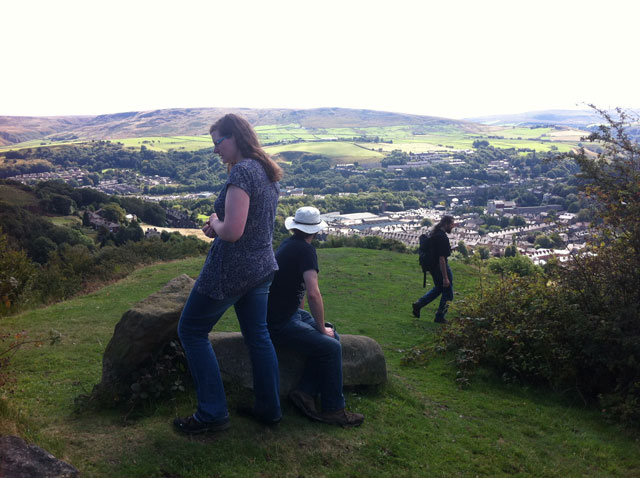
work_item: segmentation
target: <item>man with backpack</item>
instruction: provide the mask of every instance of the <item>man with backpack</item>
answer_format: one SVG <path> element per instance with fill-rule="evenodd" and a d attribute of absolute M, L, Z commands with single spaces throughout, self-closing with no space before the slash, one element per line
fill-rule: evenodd
<path fill-rule="evenodd" d="M 435 323 L 446 323 L 445 317 L 449 304 L 453 299 L 453 279 L 452 272 L 448 264 L 448 258 L 451 254 L 451 247 L 447 234 L 451 232 L 455 226 L 455 222 L 453 216 L 445 215 L 434 227 L 428 235 L 424 234 L 420 236 L 419 260 L 424 273 L 423 287 L 426 287 L 426 271 L 430 273 L 434 283 L 434 287 L 418 300 L 412 304 L 413 317 L 420 318 L 420 309 L 441 295 L 440 303 L 435 318 Z"/>

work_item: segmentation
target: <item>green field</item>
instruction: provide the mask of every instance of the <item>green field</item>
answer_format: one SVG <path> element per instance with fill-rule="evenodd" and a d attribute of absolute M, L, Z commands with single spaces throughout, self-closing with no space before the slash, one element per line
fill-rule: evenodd
<path fill-rule="evenodd" d="M 364 147 L 360 147 L 352 143 L 337 141 L 331 141 L 329 142 L 308 142 L 285 145 L 271 146 L 266 147 L 265 150 L 272 155 L 286 151 L 292 151 L 305 152 L 324 155 L 336 160 L 336 162 L 351 162 L 356 161 L 365 162 L 380 161 L 385 156 L 377 151 L 373 151 L 364 148 L 374 146 L 374 144 L 368 144 Z"/>
<path fill-rule="evenodd" d="M 136 138 L 114 139 L 112 141 L 121 143 L 127 147 L 133 147 L 137 149 L 143 146 L 151 150 L 161 151 L 178 150 L 194 151 L 206 148 L 213 147 L 210 135 L 204 135 L 202 136 L 182 136 L 160 137 L 146 137 Z"/>
<path fill-rule="evenodd" d="M 3 319 L 2 330 L 17 331 L 26 329 L 32 338 L 45 337 L 51 332 L 61 336 L 59 344 L 26 347 L 13 358 L 17 381 L 11 394 L 5 389 L 0 400 L 0 434 L 18 434 L 76 466 L 84 477 L 206 478 L 211 477 L 476 477 L 640 477 L 640 443 L 634 433 L 604 422 L 597 410 L 586 409 L 580 400 L 557 396 L 547 391 L 506 384 L 481 373 L 470 389 L 460 390 L 455 385 L 455 370 L 446 357 L 433 357 L 426 366 L 405 366 L 400 360 L 414 344 L 434 340 L 440 327 L 431 321 L 436 305 L 423 309 L 423 319 L 412 318 L 409 304 L 424 292 L 415 255 L 347 248 L 319 250 L 320 286 L 324 296 L 327 320 L 334 322 L 342 334 L 365 334 L 377 340 L 384 350 L 390 382 L 381 390 L 356 390 L 346 393 L 347 407 L 366 415 L 365 423 L 358 429 L 344 429 L 310 422 L 285 402 L 284 419 L 277 430 L 265 429 L 236 414 L 234 406 L 251 395 L 228 387 L 232 427 L 224 433 L 190 438 L 176 435 L 169 426 L 174 416 L 192 413 L 196 402 L 192 391 L 146 409 L 142 415 L 125 417 L 125 411 L 104 410 L 74 413 L 74 398 L 89 391 L 100 380 L 102 355 L 119 319 L 127 309 L 181 273 L 196 276 L 205 258 L 196 258 L 141 268 L 129 277 L 89 295 Z M 454 304 L 484 283 L 472 267 L 452 261 L 456 291 Z M 228 312 L 215 329 L 225 331 L 239 330 L 233 312 Z M 455 307 L 449 317 L 456 317 Z"/>
<path fill-rule="evenodd" d="M 0 153 L 12 150 L 17 150 L 31 148 L 36 148 L 44 146 L 51 146 L 55 145 L 58 146 L 62 145 L 81 144 L 87 142 L 91 140 L 79 140 L 57 141 L 52 141 L 45 139 L 39 139 L 4 146 L 0 146 Z"/>
<path fill-rule="evenodd" d="M 47 217 L 47 219 L 55 225 L 60 226 L 65 226 L 70 227 L 76 225 L 81 225 L 82 221 L 79 217 L 75 216 L 57 216 L 53 217 Z"/>
<path fill-rule="evenodd" d="M 211 138 L 208 134 L 201 136 L 175 136 L 163 137 L 159 136 L 128 138 L 115 138 L 108 140 L 117 143 L 122 143 L 124 146 L 138 149 L 143 145 L 149 149 L 159 151 L 180 150 L 194 151 L 210 147 L 212 147 Z M 60 141 L 39 140 L 15 144 L 8 146 L 0 146 L 0 153 L 5 151 L 48 146 L 60 146 L 74 144 L 80 144 L 90 142 L 86 140 Z"/>
<path fill-rule="evenodd" d="M 562 132 L 549 128 L 493 127 L 490 132 L 480 133 L 454 125 L 438 125 L 431 127 L 409 125 L 384 127 L 350 128 L 304 128 L 297 124 L 286 125 L 265 125 L 255 127 L 260 139 L 272 155 L 285 151 L 302 151 L 317 154 L 325 154 L 336 162 L 366 162 L 379 161 L 383 156 L 382 152 L 389 152 L 396 149 L 414 153 L 441 150 L 471 149 L 473 141 L 484 138 L 493 146 L 501 148 L 527 148 L 542 152 L 550 151 L 553 147 L 562 152 L 569 151 L 577 146 L 580 135 L 575 132 L 569 132 L 565 138 Z M 137 149 L 142 146 L 159 151 L 182 150 L 191 151 L 212 147 L 209 135 L 195 136 L 150 137 L 115 139 L 111 140 Z M 44 140 L 17 144 L 10 146 L 0 147 L 0 152 L 9 150 L 46 145 L 59 145 L 76 143 L 80 141 L 64 142 L 51 142 Z M 379 137 L 382 143 L 358 143 L 362 149 L 347 140 L 360 136 Z M 294 143 L 273 145 L 269 144 L 282 141 L 288 142 L 299 141 Z M 493 139 L 488 136 L 499 136 L 505 139 Z M 347 141 L 334 141 L 340 138 Z"/>

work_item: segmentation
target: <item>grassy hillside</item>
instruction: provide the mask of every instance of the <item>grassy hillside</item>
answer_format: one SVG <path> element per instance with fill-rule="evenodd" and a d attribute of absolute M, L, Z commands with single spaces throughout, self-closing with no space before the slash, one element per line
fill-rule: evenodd
<path fill-rule="evenodd" d="M 491 126 L 443 118 L 364 110 L 337 108 L 324 108 L 305 110 L 265 109 L 192 108 L 122 113 L 92 117 L 46 118 L 34 118 L 0 117 L 0 153 L 13 149 L 36 148 L 43 146 L 72 144 L 88 140 L 107 139 L 138 149 L 142 146 L 158 151 L 180 150 L 191 151 L 211 147 L 208 129 L 213 120 L 228 112 L 237 112 L 248 118 L 271 154 L 287 151 L 300 151 L 329 156 L 335 162 L 379 162 L 387 152 L 397 149 L 414 153 L 452 149 L 470 149 L 476 139 L 485 139 L 493 146 L 503 148 L 527 148 L 542 152 L 551 150 L 568 151 L 576 147 L 585 132 L 568 128 L 532 128 L 509 126 Z"/>
<path fill-rule="evenodd" d="M 297 124 L 304 128 L 383 127 L 402 125 L 421 125 L 435 127 L 454 124 L 461 125 L 466 124 L 460 121 L 433 117 L 375 111 L 338 108 L 323 108 L 303 110 L 280 109 L 216 108 L 185 108 L 147 111 L 137 111 L 95 116 L 41 117 L 22 117 L 0 116 L 0 145 L 10 144 L 39 139 L 61 141 L 159 136 L 205 135 L 214 120 L 229 112 L 239 113 L 244 116 L 255 126 Z M 483 128 L 469 123 L 469 128 Z"/>
<path fill-rule="evenodd" d="M 265 150 L 272 155 L 287 151 L 305 152 L 324 155 L 336 160 L 336 162 L 352 162 L 356 161 L 363 162 L 380 162 L 384 157 L 382 153 L 361 147 L 356 144 L 344 142 L 306 142 L 302 143 L 265 147 Z M 367 147 L 371 148 L 372 144 Z"/>
<path fill-rule="evenodd" d="M 43 138 L 47 136 L 54 136 L 60 132 L 71 130 L 84 124 L 91 117 L 81 116 L 43 117 L 28 117 L 0 116 L 0 146 L 23 142 Z"/>
<path fill-rule="evenodd" d="M 326 302 L 327 318 L 336 323 L 340 332 L 373 336 L 383 347 L 388 364 L 389 384 L 379 392 L 353 391 L 346 395 L 348 407 L 367 415 L 364 425 L 357 429 L 340 429 L 310 422 L 285 403 L 283 424 L 276 430 L 264 429 L 235 414 L 233 406 L 249 397 L 238 391 L 227 391 L 232 415 L 232 428 L 223 434 L 194 438 L 178 437 L 169 426 L 174 416 L 189 414 L 196 404 L 193 391 L 150 409 L 139 419 L 124 421 L 122 412 L 106 411 L 74 414 L 74 397 L 89 391 L 100 379 L 102 354 L 121 315 L 136 302 L 161 288 L 168 280 L 184 272 L 195 277 L 204 259 L 198 258 L 147 267 L 95 293 L 4 320 L 2 326 L 10 330 L 27 329 L 32 337 L 46 336 L 51 330 L 62 336 L 58 345 L 26 348 L 14 358 L 18 381 L 15 391 L 0 399 L 0 434 L 17 433 L 77 466 L 85 477 L 329 477 L 520 476 L 543 477 L 631 477 L 640 475 L 640 443 L 623 429 L 605 424 L 598 413 L 543 391 L 530 390 L 486 378 L 477 380 L 469 391 L 456 389 L 454 371 L 445 358 L 434 358 L 426 368 L 400 365 L 404 352 L 417 342 L 433 339 L 439 327 L 430 320 L 436 305 L 423 310 L 424 319 L 416 320 L 410 314 L 410 303 L 423 293 L 415 255 L 357 249 L 323 249 L 319 251 L 321 287 Z M 453 262 L 457 301 L 482 285 L 479 277 L 467 266 Z M 238 330 L 234 314 L 229 312 L 220 322 L 216 330 Z"/>
<path fill-rule="evenodd" d="M 0 184 L 0 200 L 11 205 L 21 207 L 36 207 L 39 201 L 35 194 L 31 192 L 25 191 L 13 186 L 4 184 Z"/>

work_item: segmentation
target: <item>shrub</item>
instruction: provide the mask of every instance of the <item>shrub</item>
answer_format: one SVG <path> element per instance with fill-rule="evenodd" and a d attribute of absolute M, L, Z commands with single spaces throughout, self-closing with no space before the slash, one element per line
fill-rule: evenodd
<path fill-rule="evenodd" d="M 36 273 L 36 268 L 23 251 L 14 249 L 9 245 L 7 237 L 0 228 L 0 316 L 6 314 L 9 310 L 14 309 L 30 291 L 31 286 Z"/>
<path fill-rule="evenodd" d="M 577 311 L 575 307 L 565 301 L 556 286 L 540 274 L 525 277 L 509 276 L 480 294 L 471 296 L 460 302 L 457 307 L 463 317 L 444 330 L 439 345 L 443 350 L 454 352 L 462 381 L 467 381 L 478 365 L 489 366 L 508 379 L 518 379 L 534 383 L 547 383 L 553 386 L 563 386 L 567 382 L 572 383 L 577 372 L 568 358 L 570 347 L 565 338 L 568 317 L 573 317 Z"/>
<path fill-rule="evenodd" d="M 551 262 L 544 271 L 522 276 L 508 275 L 481 295 L 469 298 L 457 306 L 463 317 L 443 331 L 437 349 L 454 353 L 459 370 L 459 381 L 465 385 L 476 366 L 488 366 L 506 377 L 549 386 L 559 391 L 574 390 L 587 401 L 596 402 L 609 415 L 629 424 L 640 426 L 640 147 L 626 135 L 626 115 L 618 109 L 618 120 L 600 110 L 606 122 L 589 138 L 603 145 L 599 158 L 593 159 L 583 152 L 567 155 L 579 164 L 582 191 L 596 204 L 599 222 L 595 225 L 594 240 L 585 253 L 562 265 Z M 489 263 L 493 270 L 504 272 L 509 261 L 513 262 L 513 272 L 520 272 L 516 256 Z M 419 356 L 415 349 L 408 357 L 408 362 Z"/>
<path fill-rule="evenodd" d="M 518 254 L 513 256 L 507 256 L 503 258 L 493 258 L 488 261 L 488 267 L 493 273 L 501 275 L 514 274 L 521 277 L 531 275 L 540 272 L 540 268 L 533 263 L 527 256 Z"/>
<path fill-rule="evenodd" d="M 357 236 L 336 236 L 330 235 L 323 241 L 318 241 L 314 242 L 315 247 L 326 248 L 351 247 L 384 250 L 388 250 L 396 252 L 408 252 L 408 249 L 406 245 L 400 241 L 392 239 L 384 239 L 378 236 L 367 236 L 363 237 Z"/>

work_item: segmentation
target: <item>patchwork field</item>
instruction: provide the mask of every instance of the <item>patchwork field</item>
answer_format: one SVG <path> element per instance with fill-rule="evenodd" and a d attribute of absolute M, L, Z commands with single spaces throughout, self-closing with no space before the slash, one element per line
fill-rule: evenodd
<path fill-rule="evenodd" d="M 293 123 L 285 125 L 263 125 L 255 127 L 260 139 L 270 154 L 276 154 L 287 151 L 295 151 L 326 155 L 336 163 L 358 161 L 362 163 L 380 161 L 385 154 L 398 149 L 406 152 L 417 153 L 441 150 L 459 150 L 470 149 L 475 140 L 487 140 L 493 147 L 506 148 L 525 148 L 543 152 L 554 150 L 565 152 L 575 148 L 586 132 L 572 129 L 506 127 L 493 127 L 482 130 L 454 125 L 407 125 L 383 127 L 348 128 L 306 128 L 298 124 Z M 138 150 L 141 146 L 158 151 L 180 150 L 191 151 L 212 147 L 210 136 L 206 135 L 198 136 L 154 136 L 130 138 L 115 138 L 110 140 Z M 58 141 L 39 140 L 0 147 L 0 152 L 19 149 L 53 145 L 73 144 L 81 141 Z M 379 141 L 358 141 L 363 137 Z"/>

